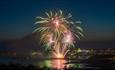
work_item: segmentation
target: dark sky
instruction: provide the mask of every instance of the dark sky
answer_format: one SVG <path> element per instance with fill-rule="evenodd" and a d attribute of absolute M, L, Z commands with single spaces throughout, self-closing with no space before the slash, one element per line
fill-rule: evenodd
<path fill-rule="evenodd" d="M 73 15 L 73 19 L 79 20 L 82 21 L 82 25 L 81 25 L 84 29 L 84 34 L 85 34 L 87 39 L 111 39 L 115 38 L 115 0 L 0 0 L 0 39 L 12 39 L 21 38 L 29 34 L 31 34 L 35 27 L 34 22 L 36 21 L 35 18 L 37 16 L 43 16 L 44 14 L 44 12 L 52 10 L 56 10 L 56 11 L 60 9 L 64 11 L 66 13 L 70 13 Z"/>

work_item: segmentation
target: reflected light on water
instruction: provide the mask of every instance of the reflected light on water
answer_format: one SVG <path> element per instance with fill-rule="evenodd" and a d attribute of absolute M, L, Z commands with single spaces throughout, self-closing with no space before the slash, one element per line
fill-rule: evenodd
<path fill-rule="evenodd" d="M 65 64 L 67 61 L 63 59 L 55 59 L 51 61 L 51 64 L 52 68 L 59 69 L 59 70 L 63 70 L 66 64 Z"/>
<path fill-rule="evenodd" d="M 93 67 L 89 65 L 91 64 L 83 63 L 74 63 L 73 64 L 74 60 L 69 60 L 61 59 L 62 58 L 58 59 L 44 60 L 42 61 L 37 64 L 40 68 L 48 68 L 52 70 L 65 70 L 71 68 L 72 68 L 76 69 L 74 68 L 79 69 L 79 68 L 82 69 L 80 68 L 84 69 L 87 68 L 85 69 L 89 68 L 87 69 L 91 68 L 89 69 L 96 69 L 100 67 Z"/>

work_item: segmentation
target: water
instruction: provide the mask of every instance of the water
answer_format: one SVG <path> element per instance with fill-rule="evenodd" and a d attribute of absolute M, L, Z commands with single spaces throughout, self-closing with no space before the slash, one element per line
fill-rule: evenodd
<path fill-rule="evenodd" d="M 40 62 L 38 62 L 37 66 L 41 68 L 44 68 L 45 67 L 53 69 L 62 70 L 73 68 L 78 69 L 99 69 L 99 67 L 93 67 L 89 65 L 91 64 L 85 63 L 81 63 L 73 62 L 76 60 L 72 60 L 58 59 L 52 59 L 50 60 L 44 60 Z"/>
<path fill-rule="evenodd" d="M 13 64 L 18 63 L 22 65 L 26 65 L 25 64 L 29 65 L 30 64 L 35 65 L 35 67 L 36 67 L 47 70 L 51 69 L 52 70 L 56 70 L 54 69 L 59 70 L 68 70 L 66 69 L 71 70 L 77 70 L 75 69 L 82 70 L 115 70 L 115 61 L 113 60 L 108 60 L 104 58 L 105 59 L 100 59 L 97 57 L 95 57 L 95 59 L 82 60 L 78 59 L 73 60 L 61 59 L 35 59 L 37 60 L 33 59 L 20 59 L 12 58 L 4 57 L 0 57 L 0 63 L 7 63 L 11 62 L 15 63 Z M 46 68 L 48 69 L 45 69 Z"/>

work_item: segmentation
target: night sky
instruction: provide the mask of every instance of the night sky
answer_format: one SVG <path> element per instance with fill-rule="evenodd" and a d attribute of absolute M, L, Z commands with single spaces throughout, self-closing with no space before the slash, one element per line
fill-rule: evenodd
<path fill-rule="evenodd" d="M 58 11 L 60 9 L 66 13 L 64 14 L 71 13 L 73 16 L 72 20 L 78 20 L 82 21 L 82 23 L 81 25 L 84 30 L 84 33 L 86 37 L 86 39 L 114 39 L 115 37 L 115 1 L 113 0 L 0 0 L 0 38 L 1 40 L 8 39 L 14 39 L 21 38 L 28 35 L 32 33 L 32 32 L 35 28 L 35 26 L 34 24 L 36 20 L 35 17 L 38 16 L 44 16 L 44 12 L 52 10 L 54 11 Z"/>

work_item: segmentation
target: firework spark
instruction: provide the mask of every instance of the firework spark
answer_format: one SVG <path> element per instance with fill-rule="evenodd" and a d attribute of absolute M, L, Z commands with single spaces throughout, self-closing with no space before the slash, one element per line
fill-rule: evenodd
<path fill-rule="evenodd" d="M 36 30 L 35 28 L 35 33 L 36 31 L 40 32 L 41 36 L 41 43 L 43 43 L 46 48 L 46 50 L 49 49 L 51 50 L 54 57 L 57 58 L 64 58 L 66 54 L 67 54 L 69 50 L 73 45 L 74 48 L 74 44 L 76 40 L 76 39 L 80 39 L 79 35 L 80 36 L 83 36 L 82 31 L 83 33 L 83 29 L 79 26 L 80 21 L 78 21 L 74 22 L 69 19 L 70 18 L 73 16 L 70 14 L 68 14 L 65 18 L 62 11 L 60 9 L 58 12 L 54 13 L 53 14 L 51 10 L 48 14 L 47 12 L 45 13 L 47 16 L 46 18 L 42 17 L 35 17 L 39 20 L 34 24 L 38 24 L 39 26 Z"/>

